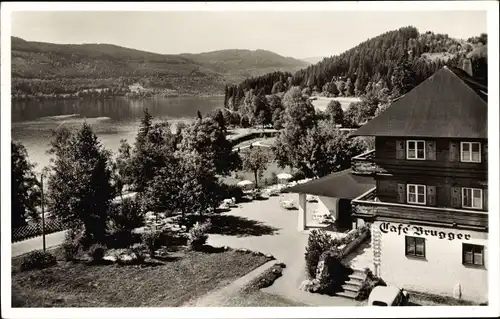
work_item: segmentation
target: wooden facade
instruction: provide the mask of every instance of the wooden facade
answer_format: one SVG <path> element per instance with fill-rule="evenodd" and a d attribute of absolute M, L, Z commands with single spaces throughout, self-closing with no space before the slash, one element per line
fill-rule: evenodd
<path fill-rule="evenodd" d="M 465 140 L 440 138 L 436 139 L 425 139 L 426 153 L 425 160 L 412 160 L 406 159 L 406 141 L 413 138 L 381 137 L 376 137 L 376 150 L 374 159 L 375 165 L 385 174 L 377 174 L 375 178 L 377 186 L 376 196 L 383 202 L 406 203 L 406 184 L 413 184 L 427 185 L 427 195 L 426 206 L 462 208 L 461 188 L 466 187 L 482 189 L 483 193 L 483 200 L 482 211 L 488 211 L 487 140 L 466 140 L 481 143 L 481 163 L 469 163 L 460 161 L 460 143 Z"/>
<path fill-rule="evenodd" d="M 367 153 L 353 161 L 353 170 L 363 174 L 372 174 L 376 182 L 376 188 L 367 196 L 353 202 L 355 216 L 367 219 L 431 222 L 445 222 L 451 225 L 457 224 L 467 227 L 487 227 L 488 195 L 488 166 L 487 139 L 468 140 L 444 138 L 382 137 L 376 136 L 376 151 Z M 481 160 L 479 163 L 461 162 L 461 142 L 479 142 L 481 146 Z M 482 190 L 482 205 L 481 209 L 464 208 L 462 200 L 462 188 L 473 188 Z M 425 159 L 407 159 L 407 152 L 406 148 L 408 140 L 414 140 L 425 141 Z M 425 204 L 408 203 L 407 190 L 407 184 L 425 185 Z"/>

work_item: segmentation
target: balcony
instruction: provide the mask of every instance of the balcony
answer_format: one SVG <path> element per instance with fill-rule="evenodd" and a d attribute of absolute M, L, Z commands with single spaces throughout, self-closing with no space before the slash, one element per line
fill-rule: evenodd
<path fill-rule="evenodd" d="M 376 196 L 376 189 L 375 187 L 358 197 L 352 200 L 352 204 L 353 216 L 360 218 L 375 219 L 389 221 L 396 221 L 419 224 L 419 223 L 447 227 L 452 227 L 481 230 L 486 230 L 488 226 L 488 212 L 449 208 L 411 205 L 397 203 L 381 202 Z"/>
<path fill-rule="evenodd" d="M 385 173 L 385 171 L 375 164 L 374 160 L 375 158 L 375 149 L 368 151 L 352 158 L 351 161 L 351 168 L 354 173 L 360 175 L 374 175 L 378 173 Z"/>

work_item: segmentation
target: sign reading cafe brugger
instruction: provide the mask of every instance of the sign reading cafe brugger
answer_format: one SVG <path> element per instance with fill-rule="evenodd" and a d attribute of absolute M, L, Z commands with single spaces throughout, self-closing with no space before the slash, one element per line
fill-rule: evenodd
<path fill-rule="evenodd" d="M 461 239 L 470 240 L 470 234 L 466 234 L 449 232 L 440 231 L 427 229 L 421 226 L 407 226 L 403 224 L 400 224 L 396 226 L 388 222 L 382 222 L 379 227 L 382 233 L 396 233 L 399 235 L 403 234 L 407 235 L 422 236 L 422 235 L 429 236 L 434 236 L 440 239 L 445 239 L 452 240 L 456 239 L 461 240 Z"/>

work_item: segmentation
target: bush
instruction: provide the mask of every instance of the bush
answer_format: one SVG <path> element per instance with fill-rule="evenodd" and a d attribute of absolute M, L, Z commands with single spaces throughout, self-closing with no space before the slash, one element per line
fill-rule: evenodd
<path fill-rule="evenodd" d="M 227 198 L 232 198 L 234 197 L 237 202 L 240 202 L 244 194 L 241 188 L 235 185 L 225 185 L 223 191 L 225 195 L 223 195 Z"/>
<path fill-rule="evenodd" d="M 138 264 L 139 263 L 143 263 L 145 260 L 145 256 L 144 252 L 148 249 L 147 248 L 143 243 L 136 243 L 130 247 L 130 250 L 136 255 Z"/>
<path fill-rule="evenodd" d="M 111 235 L 110 237 L 112 245 L 120 248 L 127 247 L 133 244 L 135 238 L 134 237 L 132 231 L 136 228 L 144 226 L 144 211 L 141 207 L 138 201 L 130 198 L 125 198 L 120 204 L 114 205 L 111 207 L 109 214 L 110 219 L 108 225 L 109 231 Z"/>
<path fill-rule="evenodd" d="M 82 248 L 82 242 L 84 238 L 84 234 L 82 230 L 78 229 L 69 229 L 65 236 L 65 239 L 62 246 L 64 257 L 66 261 L 74 261 L 77 255 Z"/>
<path fill-rule="evenodd" d="M 335 293 L 344 282 L 347 278 L 348 274 L 348 268 L 343 265 L 341 261 L 342 257 L 341 252 L 338 248 L 332 247 L 323 253 L 320 258 L 320 262 L 318 264 L 317 274 L 316 278 L 319 284 L 319 292 L 331 295 Z"/>
<path fill-rule="evenodd" d="M 374 287 L 379 286 L 386 286 L 386 283 L 380 278 L 375 276 L 369 268 L 365 268 L 366 279 L 365 280 L 362 284 L 357 296 L 356 297 L 357 300 L 364 300 L 368 298 L 370 294 Z"/>
<path fill-rule="evenodd" d="M 143 244 L 147 249 L 149 251 L 150 257 L 154 257 L 156 249 L 158 249 L 161 241 L 162 235 L 162 231 L 158 230 L 152 230 L 150 231 L 144 232 L 142 235 L 142 242 Z"/>
<path fill-rule="evenodd" d="M 195 250 L 201 250 L 202 248 L 205 244 L 208 238 L 208 234 L 207 233 L 210 229 L 211 228 L 211 224 L 210 222 L 206 222 L 201 224 L 198 222 L 189 230 L 188 239 L 188 245 L 190 249 Z"/>
<path fill-rule="evenodd" d="M 282 263 L 277 263 L 263 273 L 259 276 L 251 281 L 244 289 L 247 292 L 253 291 L 268 287 L 272 285 L 278 278 L 282 276 L 282 271 L 286 266 Z"/>
<path fill-rule="evenodd" d="M 306 174 L 300 170 L 297 170 L 299 171 L 295 171 L 292 175 L 292 179 L 291 177 L 290 181 L 295 181 L 302 180 L 306 178 Z"/>
<path fill-rule="evenodd" d="M 278 183 L 278 181 L 277 174 L 274 172 L 271 173 L 270 181 L 270 185 L 274 185 Z"/>
<path fill-rule="evenodd" d="M 106 251 L 106 247 L 100 244 L 95 244 L 90 247 L 88 252 L 91 258 L 94 263 L 98 263 L 102 262 Z"/>
<path fill-rule="evenodd" d="M 50 253 L 42 250 L 36 250 L 29 253 L 23 257 L 20 267 L 21 271 L 24 271 L 38 269 L 43 269 L 57 264 L 56 257 Z"/>
<path fill-rule="evenodd" d="M 308 244 L 306 248 L 305 257 L 307 274 L 310 280 L 311 279 L 315 278 L 316 274 L 317 266 L 321 256 L 324 252 L 332 247 L 333 240 L 332 237 L 322 230 L 313 230 L 310 234 L 308 238 Z"/>

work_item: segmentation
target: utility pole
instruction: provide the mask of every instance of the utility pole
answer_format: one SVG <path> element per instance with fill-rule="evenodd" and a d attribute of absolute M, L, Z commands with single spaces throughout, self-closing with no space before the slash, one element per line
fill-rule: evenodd
<path fill-rule="evenodd" d="M 43 178 L 44 173 L 42 171 L 41 176 L 41 202 L 42 220 L 42 235 L 43 247 L 43 251 L 46 251 L 46 247 L 45 228 L 45 221 L 44 202 L 44 195 Z"/>

